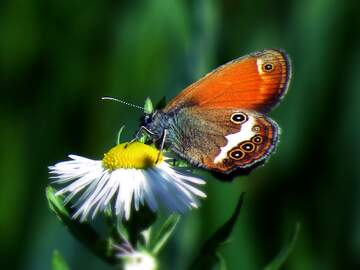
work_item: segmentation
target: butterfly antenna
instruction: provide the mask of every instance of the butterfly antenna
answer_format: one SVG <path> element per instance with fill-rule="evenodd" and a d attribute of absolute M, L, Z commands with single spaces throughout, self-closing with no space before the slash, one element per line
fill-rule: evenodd
<path fill-rule="evenodd" d="M 143 110 L 144 112 L 144 108 L 140 106 L 132 104 L 122 100 L 116 98 L 110 97 L 103 97 L 100 99 L 105 100 L 110 100 L 118 102 L 126 105 L 132 107 Z"/>

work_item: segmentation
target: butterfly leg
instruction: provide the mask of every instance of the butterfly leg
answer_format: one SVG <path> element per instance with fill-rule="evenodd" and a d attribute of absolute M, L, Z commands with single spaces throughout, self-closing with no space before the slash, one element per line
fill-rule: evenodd
<path fill-rule="evenodd" d="M 141 135 L 145 133 L 146 134 L 151 135 L 149 136 L 154 136 L 154 133 L 145 127 L 146 126 L 141 126 L 132 140 L 125 145 L 125 148 L 127 148 L 127 146 L 136 141 L 140 139 Z"/>
<path fill-rule="evenodd" d="M 163 133 L 162 134 L 160 147 L 156 162 L 156 163 L 158 162 L 160 157 L 160 153 L 161 153 L 164 147 L 165 142 L 167 133 L 167 129 L 164 129 Z"/>
<path fill-rule="evenodd" d="M 141 126 L 137 132 L 134 139 L 139 139 L 141 134 L 145 133 L 151 136 L 154 136 L 154 133 L 144 126 Z"/>

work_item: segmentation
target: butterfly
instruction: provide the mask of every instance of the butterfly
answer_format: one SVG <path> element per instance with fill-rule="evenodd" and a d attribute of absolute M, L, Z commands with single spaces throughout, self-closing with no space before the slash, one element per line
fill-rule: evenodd
<path fill-rule="evenodd" d="M 173 152 L 193 165 L 224 174 L 229 174 L 238 169 L 252 168 L 264 162 L 271 154 L 279 140 L 280 129 L 276 122 L 266 115 L 283 99 L 288 88 L 291 75 L 291 66 L 289 56 L 281 49 L 267 49 L 259 52 L 252 53 L 222 65 L 185 89 L 168 103 L 164 108 L 145 115 L 140 131 L 146 131 L 154 141 L 161 141 L 161 149 L 167 145 Z"/>

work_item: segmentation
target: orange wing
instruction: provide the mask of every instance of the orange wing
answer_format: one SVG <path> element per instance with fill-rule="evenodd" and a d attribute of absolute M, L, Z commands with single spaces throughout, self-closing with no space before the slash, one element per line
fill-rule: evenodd
<path fill-rule="evenodd" d="M 256 52 L 227 63 L 211 72 L 198 81 L 188 87 L 177 96 L 164 108 L 164 112 L 169 112 L 181 107 L 199 106 L 206 108 L 239 108 L 264 112 L 269 112 L 280 100 L 286 92 L 289 83 L 291 71 L 290 61 L 286 53 L 280 50 L 267 49 L 261 52 Z"/>

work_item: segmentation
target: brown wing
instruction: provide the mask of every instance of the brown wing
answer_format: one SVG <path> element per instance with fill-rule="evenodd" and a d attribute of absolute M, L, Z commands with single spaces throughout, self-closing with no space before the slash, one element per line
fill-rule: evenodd
<path fill-rule="evenodd" d="M 291 71 L 291 67 L 289 58 L 286 53 L 280 50 L 276 50 L 270 49 L 248 55 L 228 63 L 216 69 L 185 89 L 177 96 L 165 107 L 164 112 L 169 112 L 181 107 L 194 106 L 200 106 L 206 108 L 241 108 L 249 110 L 254 110 L 262 112 L 269 112 L 279 101 L 286 91 L 288 87 Z"/>
<path fill-rule="evenodd" d="M 266 159 L 274 148 L 278 140 L 279 129 L 276 123 L 263 114 L 252 111 L 240 109 L 206 109 L 199 107 L 191 107 L 180 110 L 177 115 L 177 126 L 168 134 L 171 136 L 171 149 L 180 156 L 195 165 L 224 173 L 229 173 L 237 168 L 246 168 L 251 167 Z"/>

